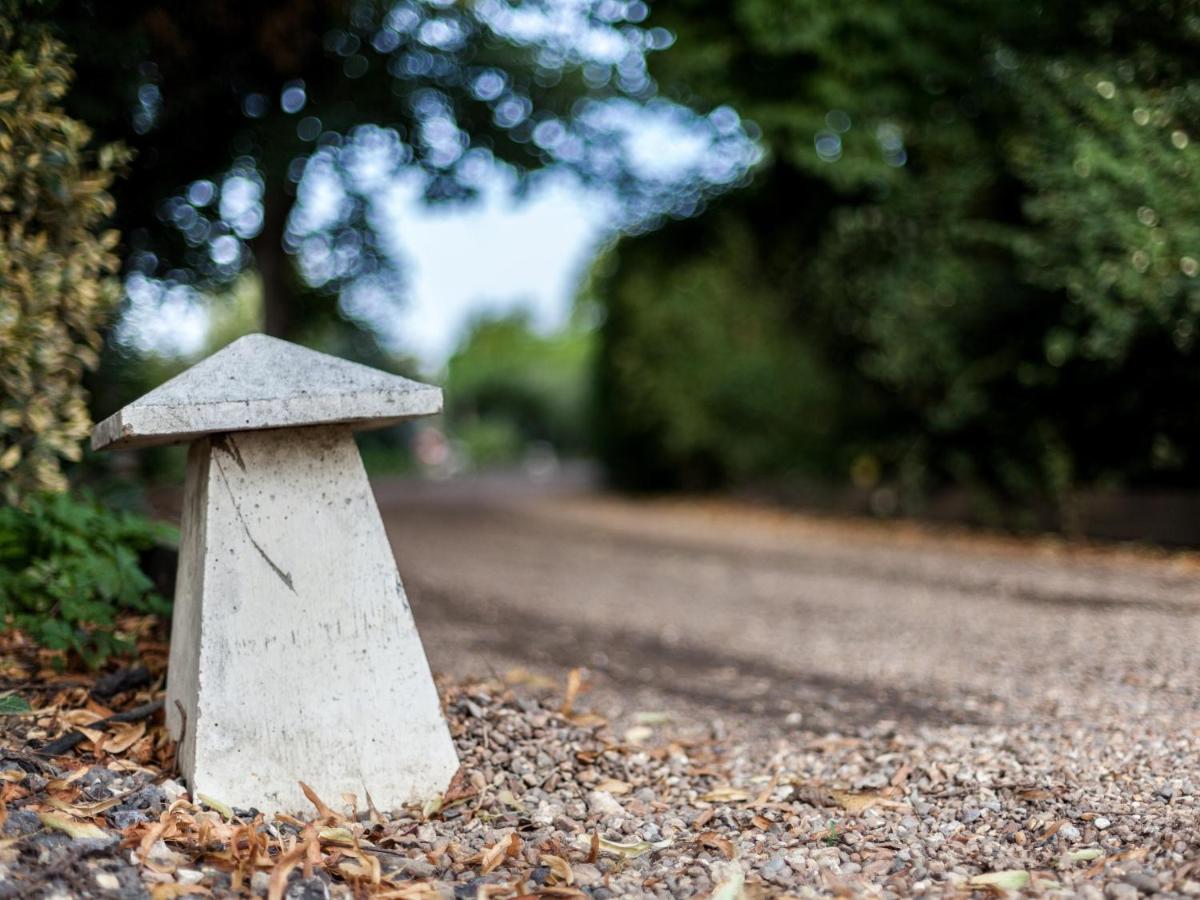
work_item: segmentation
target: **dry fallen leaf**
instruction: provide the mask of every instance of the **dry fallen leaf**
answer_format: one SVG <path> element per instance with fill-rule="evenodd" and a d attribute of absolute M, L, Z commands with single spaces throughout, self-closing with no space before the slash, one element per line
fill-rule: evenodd
<path fill-rule="evenodd" d="M 829 790 L 829 795 L 838 806 L 853 814 L 859 814 L 868 809 L 877 806 L 892 809 L 906 809 L 908 805 L 892 800 L 881 792 L 875 791 L 854 792 L 839 790 Z"/>
<path fill-rule="evenodd" d="M 437 884 L 423 883 L 407 883 L 395 888 L 373 894 L 373 900 L 442 900 L 443 895 Z"/>
<path fill-rule="evenodd" d="M 745 887 L 745 873 L 741 866 L 735 863 L 726 863 L 719 866 L 713 866 L 712 878 L 717 884 L 711 896 L 711 900 L 742 900 L 748 896 Z"/>
<path fill-rule="evenodd" d="M 591 864 L 596 862 L 598 858 L 600 849 L 600 838 L 598 832 L 594 832 L 588 842 L 588 854 L 585 861 Z"/>
<path fill-rule="evenodd" d="M 76 839 L 105 839 L 110 835 L 93 823 L 80 821 L 67 816 L 54 813 L 42 812 L 37 815 L 44 826 L 61 831 Z"/>
<path fill-rule="evenodd" d="M 695 838 L 696 842 L 703 846 L 718 850 L 728 859 L 732 860 L 735 855 L 735 850 L 732 842 L 713 831 L 706 831 L 701 833 Z"/>
<path fill-rule="evenodd" d="M 268 888 L 268 900 L 282 900 L 290 874 L 304 859 L 308 851 L 307 841 L 302 840 L 279 857 L 269 877 Z"/>
<path fill-rule="evenodd" d="M 212 889 L 197 884 L 187 885 L 175 883 L 168 883 L 164 884 L 155 884 L 150 891 L 151 900 L 170 900 L 180 896 L 191 895 L 210 894 Z"/>
<path fill-rule="evenodd" d="M 97 750 L 112 755 L 124 753 L 146 734 L 146 721 L 135 723 L 113 723 L 108 726 L 108 734 L 97 743 Z"/>
<path fill-rule="evenodd" d="M 577 667 L 571 669 L 568 674 L 566 688 L 564 698 L 559 711 L 564 717 L 570 717 L 572 713 L 575 700 L 578 694 L 582 684 L 582 670 Z"/>
<path fill-rule="evenodd" d="M 1055 796 L 1048 790 L 1040 788 L 1030 788 L 1018 791 L 1017 796 L 1024 800 L 1051 800 Z"/>
<path fill-rule="evenodd" d="M 471 784 L 466 771 L 460 767 L 456 772 L 442 798 L 443 807 L 448 807 L 478 794 L 478 790 Z"/>
<path fill-rule="evenodd" d="M 1002 890 L 1021 890 L 1030 883 L 1030 874 L 1024 870 L 1004 870 L 996 872 L 981 874 L 970 879 L 968 884 L 973 887 L 990 888 Z"/>
<path fill-rule="evenodd" d="M 298 783 L 302 791 L 306 797 L 315 807 L 320 818 L 332 824 L 342 821 L 344 818 L 335 812 L 325 804 L 312 788 L 311 788 L 302 781 Z"/>
<path fill-rule="evenodd" d="M 519 853 L 523 843 L 515 831 L 503 836 L 490 848 L 483 852 L 480 862 L 480 871 L 482 875 L 487 875 L 498 867 L 509 857 L 516 857 Z"/>
<path fill-rule="evenodd" d="M 73 816 L 80 818 L 90 818 L 118 805 L 131 794 L 136 792 L 127 792 L 127 793 L 88 804 L 77 805 L 68 803 L 56 797 L 50 797 L 45 801 L 47 805 Z"/>
<path fill-rule="evenodd" d="M 553 882 L 546 882 L 552 886 L 557 883 L 568 885 L 574 884 L 574 874 L 568 862 L 561 857 L 550 854 L 542 854 L 539 858 L 539 864 L 548 868 L 552 877 L 557 880 Z"/>
<path fill-rule="evenodd" d="M 594 790 L 603 791 L 616 796 L 627 794 L 632 790 L 632 786 L 628 783 L 617 779 L 609 778 L 601 781 L 594 786 Z"/>
<path fill-rule="evenodd" d="M 534 673 L 523 667 L 516 667 L 507 671 L 503 677 L 505 683 L 512 686 L 521 685 L 534 689 L 552 689 L 557 687 L 557 682 L 552 678 Z"/>
<path fill-rule="evenodd" d="M 318 835 L 321 842 L 350 846 L 354 846 L 356 843 L 353 833 L 346 827 L 329 827 L 319 830 Z"/>
<path fill-rule="evenodd" d="M 1065 866 L 1075 862 L 1092 861 L 1100 858 L 1104 856 L 1104 851 L 1099 848 L 1082 848 L 1064 854 L 1060 861 L 1060 865 Z"/>
<path fill-rule="evenodd" d="M 1106 857 L 1101 857 L 1083 873 L 1085 878 L 1092 878 L 1104 872 L 1108 865 L 1125 861 L 1136 861 L 1145 858 L 1149 851 L 1145 848 L 1131 848 Z"/>
<path fill-rule="evenodd" d="M 580 728 L 588 728 L 601 727 L 607 725 L 607 719 L 602 716 L 592 713 L 576 713 L 570 717 L 572 724 Z"/>
<path fill-rule="evenodd" d="M 578 845 L 594 850 L 628 858 L 635 858 L 650 852 L 667 848 L 672 845 L 672 841 L 666 840 L 656 842 L 642 841 L 623 843 L 613 841 L 600 837 L 598 833 L 591 836 L 584 834 L 578 835 L 575 840 Z"/>
<path fill-rule="evenodd" d="M 635 725 L 625 731 L 623 737 L 626 743 L 635 745 L 643 743 L 648 740 L 653 736 L 654 732 L 651 727 L 643 725 Z"/>
<path fill-rule="evenodd" d="M 748 800 L 750 796 L 748 792 L 744 790 L 726 786 L 715 788 L 706 793 L 699 798 L 703 801 L 710 802 L 742 802 Z"/>
<path fill-rule="evenodd" d="M 890 780 L 890 784 L 895 787 L 902 785 L 911 775 L 914 771 L 913 767 L 910 763 L 906 762 L 899 767 Z"/>

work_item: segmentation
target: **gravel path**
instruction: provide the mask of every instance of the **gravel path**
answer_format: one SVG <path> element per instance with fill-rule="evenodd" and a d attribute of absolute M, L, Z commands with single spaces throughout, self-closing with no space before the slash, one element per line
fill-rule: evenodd
<path fill-rule="evenodd" d="M 599 497 L 392 484 L 378 490 L 421 632 L 442 686 L 463 769 L 441 806 L 376 814 L 332 799 L 308 821 L 256 821 L 251 811 L 201 810 L 155 767 L 165 747 L 155 724 L 139 743 L 98 763 L 84 742 L 81 755 L 45 765 L 28 748 L 59 733 L 86 692 L 62 695 L 54 714 L 25 719 L 0 742 L 0 786 L 9 814 L 0 843 L 0 896 L 178 896 L 190 890 L 302 897 L 710 896 L 714 897 L 980 895 L 1008 890 L 1091 897 L 1200 894 L 1200 775 L 1197 556 L 1075 547 L 803 518 L 720 503 L 631 503 Z M 148 702 L 152 688 L 115 697 L 113 709 Z M 99 829 L 80 838 L 65 834 L 60 816 Z"/>
<path fill-rule="evenodd" d="M 670 720 L 654 736 L 719 737 L 743 787 L 786 770 L 806 784 L 841 790 L 891 789 L 905 808 L 870 810 L 857 824 L 863 844 L 798 853 L 785 842 L 763 841 L 752 869 L 780 887 L 836 886 L 842 876 L 902 893 L 957 885 L 985 871 L 1039 868 L 1084 894 L 1091 885 L 1117 895 L 1164 887 L 1200 893 L 1200 835 L 1196 827 L 1200 709 L 1200 563 L 1195 555 L 1071 546 L 1055 540 L 1025 541 L 800 517 L 722 503 L 628 502 L 584 496 L 519 497 L 500 491 L 484 496 L 386 485 L 380 490 L 394 544 L 435 669 L 482 674 L 524 666 L 558 679 L 572 666 L 585 666 L 595 689 L 590 700 L 623 731 L 643 720 Z M 802 833 L 840 818 L 815 808 L 798 814 Z M 1063 853 L 1081 857 L 1063 868 Z"/>
<path fill-rule="evenodd" d="M 1194 723 L 1200 691 L 1200 562 L 1196 556 L 1075 548 L 1047 540 L 1031 542 L 923 532 L 918 529 L 811 519 L 722 504 L 631 503 L 581 496 L 520 499 L 499 494 L 484 500 L 385 484 L 379 489 L 394 546 L 434 668 L 459 676 L 491 674 L 524 665 L 558 678 L 571 667 L 588 666 L 613 713 L 650 706 L 706 721 L 717 715 L 765 739 L 795 731 L 841 731 L 890 720 L 905 728 L 960 725 L 1013 729 L 1169 722 L 1182 731 Z"/>

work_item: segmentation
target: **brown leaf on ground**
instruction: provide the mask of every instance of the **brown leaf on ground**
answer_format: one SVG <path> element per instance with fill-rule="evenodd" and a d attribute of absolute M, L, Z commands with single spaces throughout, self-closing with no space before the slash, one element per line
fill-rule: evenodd
<path fill-rule="evenodd" d="M 591 837 L 589 851 L 585 862 L 591 864 L 596 862 L 599 856 L 600 846 L 600 837 L 598 832 L 594 832 Z"/>
<path fill-rule="evenodd" d="M 717 850 L 721 853 L 728 859 L 733 859 L 735 855 L 735 849 L 731 841 L 712 831 L 705 831 L 696 836 L 695 841 L 702 846 Z"/>
<path fill-rule="evenodd" d="M 1053 800 L 1055 795 L 1051 791 L 1041 788 L 1028 788 L 1017 791 L 1017 796 L 1021 799 L 1029 801 Z"/>
<path fill-rule="evenodd" d="M 315 791 L 302 781 L 298 783 L 302 791 L 306 797 L 315 807 L 319 816 L 329 824 L 336 824 L 344 820 L 344 817 L 340 815 L 327 806 L 315 792 Z"/>
<path fill-rule="evenodd" d="M 1098 860 L 1084 872 L 1084 878 L 1093 878 L 1103 873 L 1109 865 L 1129 861 L 1139 861 L 1145 858 L 1149 852 L 1146 848 L 1132 848 L 1104 857 Z"/>
<path fill-rule="evenodd" d="M 482 875 L 487 875 L 501 865 L 507 858 L 516 857 L 519 853 L 523 843 L 514 830 L 500 838 L 494 845 L 483 852 L 480 859 L 480 871 Z"/>
<path fill-rule="evenodd" d="M 85 804 L 72 804 L 55 797 L 47 798 L 46 803 L 52 807 L 73 816 L 84 818 L 90 818 L 108 810 L 121 803 L 137 791 L 130 791 L 123 794 L 113 796 L 104 800 Z"/>
<path fill-rule="evenodd" d="M 601 781 L 596 784 L 594 790 L 603 791 L 616 796 L 624 795 L 632 791 L 632 786 L 627 782 L 612 778 L 608 778 Z"/>
<path fill-rule="evenodd" d="M 108 731 L 97 745 L 96 750 L 111 755 L 123 754 L 146 734 L 147 726 L 145 721 L 134 723 L 114 723 L 108 726 Z"/>
<path fill-rule="evenodd" d="M 308 844 L 304 841 L 300 841 L 280 856 L 270 874 L 268 885 L 268 900 L 282 900 L 290 873 L 304 860 L 308 852 Z"/>
<path fill-rule="evenodd" d="M 871 807 L 879 807 L 893 809 L 905 809 L 908 805 L 891 799 L 882 791 L 874 791 L 854 792 L 834 789 L 828 792 L 834 803 L 851 814 L 860 814 Z"/>
<path fill-rule="evenodd" d="M 1039 840 L 1046 840 L 1058 833 L 1059 830 L 1068 824 L 1066 819 L 1060 819 L 1053 822 L 1049 823 L 1047 827 L 1043 830 L 1039 836 Z"/>
<path fill-rule="evenodd" d="M 566 885 L 574 884 L 574 874 L 568 861 L 559 856 L 551 854 L 542 854 L 539 858 L 539 864 L 550 869 L 550 878 L 557 879 L 553 882 L 547 882 L 550 887 L 560 883 Z"/>
<path fill-rule="evenodd" d="M 559 710 L 560 714 L 566 717 L 570 717 L 572 713 L 575 700 L 579 692 L 582 685 L 582 670 L 577 667 L 571 669 L 568 674 L 564 698 Z"/>
<path fill-rule="evenodd" d="M 374 900 L 442 900 L 443 895 L 437 884 L 419 883 L 409 883 L 374 894 Z"/>
<path fill-rule="evenodd" d="M 607 719 L 602 716 L 592 713 L 577 713 L 570 716 L 571 722 L 578 727 L 589 728 L 604 727 L 607 723 Z"/>
<path fill-rule="evenodd" d="M 150 824 L 142 835 L 138 845 L 138 858 L 144 863 L 153 845 L 167 833 L 168 829 L 172 827 L 171 816 L 171 810 L 169 809 L 162 813 L 158 822 Z M 138 825 L 126 831 L 127 838 L 135 836 Z"/>
<path fill-rule="evenodd" d="M 721 803 L 744 802 L 750 798 L 749 792 L 745 790 L 726 786 L 715 788 L 702 795 L 699 799 L 708 802 Z"/>
<path fill-rule="evenodd" d="M 503 679 L 506 684 L 512 686 L 522 685 L 534 689 L 546 690 L 557 687 L 557 682 L 550 677 L 533 673 L 523 667 L 518 666 L 509 670 L 504 674 Z"/>
<path fill-rule="evenodd" d="M 908 780 L 914 770 L 913 766 L 910 763 L 906 762 L 899 767 L 890 780 L 890 785 L 894 787 L 898 787 Z"/>
<path fill-rule="evenodd" d="M 150 891 L 151 900 L 170 900 L 177 897 L 188 895 L 204 895 L 211 894 L 211 890 L 207 887 L 196 884 L 188 885 L 172 883 L 170 884 L 156 884 Z"/>
<path fill-rule="evenodd" d="M 365 791 L 369 818 L 372 823 L 383 824 L 387 821 L 376 807 L 369 791 Z"/>
<path fill-rule="evenodd" d="M 465 800 L 478 794 L 478 790 L 472 785 L 465 771 L 461 766 L 455 773 L 443 797 L 443 807 L 447 807 L 461 801 Z"/>

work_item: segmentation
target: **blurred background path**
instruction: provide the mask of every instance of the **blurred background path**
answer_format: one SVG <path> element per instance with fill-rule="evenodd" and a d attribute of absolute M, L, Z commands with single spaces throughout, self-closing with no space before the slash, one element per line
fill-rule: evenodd
<path fill-rule="evenodd" d="M 1073 546 L 1052 540 L 1020 540 L 782 513 L 725 501 L 628 501 L 568 489 L 535 493 L 498 479 L 443 485 L 381 480 L 375 488 L 434 670 L 455 674 L 505 674 L 520 666 L 560 680 L 571 667 L 586 666 L 596 700 L 610 716 L 668 713 L 678 722 L 707 726 L 716 718 L 751 733 L 779 736 L 790 730 L 847 731 L 889 720 L 906 727 L 1148 719 L 1178 725 L 1195 714 L 1200 687 L 1195 648 L 1200 642 L 1199 556 Z"/>

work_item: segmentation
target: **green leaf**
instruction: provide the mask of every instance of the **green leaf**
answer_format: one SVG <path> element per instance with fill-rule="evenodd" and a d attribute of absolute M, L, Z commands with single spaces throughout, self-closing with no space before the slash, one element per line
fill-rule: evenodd
<path fill-rule="evenodd" d="M 232 809 L 229 805 L 215 799 L 203 793 L 199 793 L 195 796 L 199 802 L 220 814 L 224 819 L 229 820 L 233 819 L 234 815 Z"/>
<path fill-rule="evenodd" d="M 15 693 L 9 693 L 0 696 L 0 715 L 18 715 L 31 712 L 32 708 L 26 699 Z"/>

